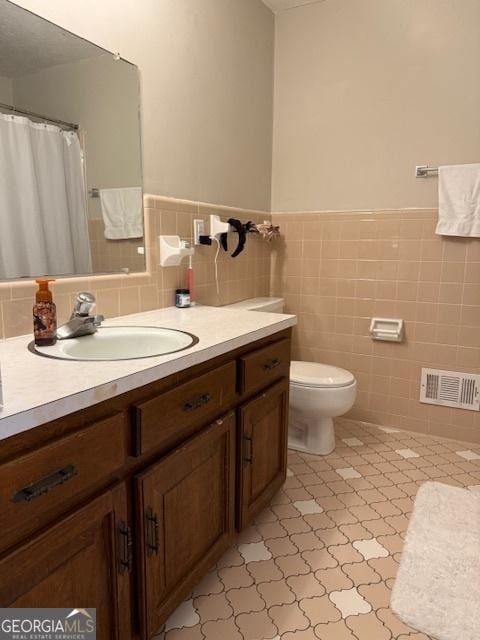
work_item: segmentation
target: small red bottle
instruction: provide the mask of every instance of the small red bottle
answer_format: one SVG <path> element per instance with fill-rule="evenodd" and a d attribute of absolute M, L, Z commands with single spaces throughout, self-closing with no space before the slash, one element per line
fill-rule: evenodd
<path fill-rule="evenodd" d="M 39 286 L 36 296 L 35 304 L 33 308 L 34 338 L 35 344 L 39 346 L 51 346 L 55 344 L 57 339 L 56 335 L 57 325 L 56 305 L 53 301 L 52 293 L 49 289 L 49 282 L 54 282 L 54 279 L 37 279 L 36 282 Z"/>

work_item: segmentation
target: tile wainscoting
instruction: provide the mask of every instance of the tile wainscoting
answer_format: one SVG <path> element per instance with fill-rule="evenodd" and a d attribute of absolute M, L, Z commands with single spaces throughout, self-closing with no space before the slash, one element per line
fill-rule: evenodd
<path fill-rule="evenodd" d="M 130 272 L 140 272 L 145 269 L 144 256 L 138 253 L 137 248 L 145 246 L 143 238 L 136 238 L 117 240 L 112 240 L 106 239 L 104 234 L 105 226 L 102 219 L 88 219 L 89 236 L 92 260 L 92 268 L 94 272 L 98 273 L 121 272 L 126 266 Z"/>
<path fill-rule="evenodd" d="M 333 364 L 351 370 L 358 379 L 358 398 L 350 417 L 372 423 L 480 442 L 480 414 L 476 412 L 429 405 L 419 403 L 420 369 L 426 367 L 480 373 L 480 239 L 442 238 L 434 234 L 438 212 L 424 209 L 372 212 L 273 213 L 273 222 L 282 226 L 283 242 L 275 245 L 272 255 L 272 294 L 286 297 L 288 312 L 298 314 L 299 320 L 294 339 L 294 358 Z M 406 340 L 400 344 L 372 341 L 368 333 L 371 316 L 402 318 L 406 321 Z"/>
<path fill-rule="evenodd" d="M 424 209 L 374 212 L 273 213 L 273 223 L 281 225 L 282 237 L 270 245 L 252 235 L 243 254 L 234 260 L 222 251 L 219 258 L 220 297 L 216 292 L 214 268 L 215 247 L 199 247 L 194 257 L 197 301 L 217 306 L 253 296 L 277 295 L 286 297 L 287 310 L 300 316 L 294 336 L 294 358 L 324 362 L 347 368 L 356 375 L 359 386 L 358 399 L 349 417 L 362 421 L 480 442 L 480 413 L 422 404 L 418 401 L 421 366 L 480 373 L 480 239 L 440 238 L 434 234 L 437 211 Z M 207 218 L 210 212 L 259 222 L 272 218 L 268 213 L 226 208 L 212 205 L 147 196 L 145 202 L 147 273 L 123 274 L 60 279 L 53 285 L 60 323 L 65 321 L 70 313 L 76 293 L 83 289 L 95 292 L 99 312 L 109 317 L 139 312 L 172 305 L 175 288 L 184 284 L 187 263 L 177 268 L 160 268 L 156 238 L 160 234 L 178 234 L 184 238 L 191 238 L 193 218 Z M 35 287 L 32 282 L 0 283 L 0 339 L 31 332 L 31 310 Z M 371 316 L 400 317 L 406 321 L 406 341 L 401 344 L 372 342 L 368 330 Z"/>
<path fill-rule="evenodd" d="M 157 236 L 161 234 L 176 234 L 191 241 L 194 218 L 208 219 L 209 213 L 215 213 L 224 218 L 232 217 L 259 222 L 271 219 L 271 214 L 267 213 L 165 198 L 150 195 L 145 197 L 145 243 L 147 258 L 147 269 L 145 273 L 120 274 L 70 278 L 59 278 L 52 288 L 57 306 L 59 323 L 65 322 L 70 315 L 76 294 L 83 289 L 96 294 L 98 312 L 110 317 L 135 313 L 174 305 L 174 289 L 185 285 L 185 273 L 189 262 L 185 261 L 182 266 L 163 268 L 158 266 L 159 260 Z M 196 301 L 212 305 L 223 305 L 249 297 L 268 295 L 270 287 L 270 258 L 271 246 L 252 233 L 248 239 L 244 252 L 234 260 L 226 252 L 220 251 L 218 263 L 220 294 L 216 292 L 214 261 L 216 246 L 197 247 L 194 259 Z M 0 283 L 0 339 L 26 334 L 32 332 L 32 308 L 36 286 L 32 280 Z M 230 237 L 229 242 L 230 254 L 236 245 L 236 238 Z"/>

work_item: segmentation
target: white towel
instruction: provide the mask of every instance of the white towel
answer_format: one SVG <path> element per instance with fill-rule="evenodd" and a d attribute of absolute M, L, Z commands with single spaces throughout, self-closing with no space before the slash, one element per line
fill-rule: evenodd
<path fill-rule="evenodd" d="M 471 237 L 480 237 L 480 163 L 476 164 L 471 164 L 444 166 L 439 167 L 439 221 L 435 232 L 439 235 Z"/>
<path fill-rule="evenodd" d="M 106 239 L 115 239 L 139 238 L 143 236 L 143 222 L 142 191 L 141 187 L 101 189 L 100 194 L 101 206 L 105 229 L 104 234 Z"/>

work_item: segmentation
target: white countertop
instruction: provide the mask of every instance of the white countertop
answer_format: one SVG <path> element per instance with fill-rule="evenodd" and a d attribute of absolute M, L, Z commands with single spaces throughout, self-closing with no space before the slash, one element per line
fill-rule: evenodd
<path fill-rule="evenodd" d="M 0 341 L 0 366 L 3 390 L 3 406 L 0 410 L 0 440 L 103 401 L 160 379 L 295 325 L 296 317 L 292 315 L 213 307 L 196 306 L 186 309 L 168 308 L 111 319 L 105 322 L 103 326 L 159 326 L 183 330 L 198 336 L 199 342 L 187 350 L 163 356 L 143 359 L 105 362 L 69 361 L 51 359 L 32 354 L 26 347 L 32 339 L 31 335 Z"/>

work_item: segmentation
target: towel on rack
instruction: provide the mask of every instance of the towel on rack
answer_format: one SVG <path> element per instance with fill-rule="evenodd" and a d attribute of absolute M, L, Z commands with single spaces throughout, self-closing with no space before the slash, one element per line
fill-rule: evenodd
<path fill-rule="evenodd" d="M 101 207 L 105 228 L 104 234 L 105 238 L 113 240 L 133 238 L 139 238 L 143 236 L 143 222 L 142 191 L 141 187 L 100 189 L 100 193 Z"/>
<path fill-rule="evenodd" d="M 438 235 L 469 237 L 480 237 L 480 163 L 471 164 L 444 166 L 439 167 L 439 219 L 436 231 Z"/>

